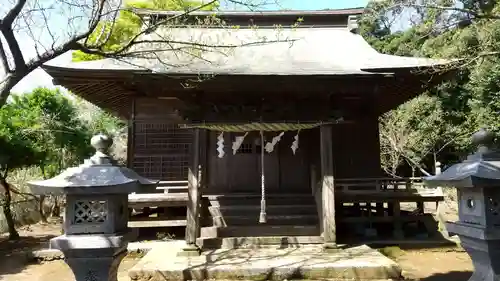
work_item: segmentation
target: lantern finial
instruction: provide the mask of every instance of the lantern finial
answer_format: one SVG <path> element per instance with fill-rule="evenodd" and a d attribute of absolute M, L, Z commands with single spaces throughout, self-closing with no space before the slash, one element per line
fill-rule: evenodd
<path fill-rule="evenodd" d="M 477 152 L 480 153 L 485 153 L 489 152 L 493 143 L 494 138 L 494 134 L 490 132 L 483 128 L 481 128 L 481 129 L 472 135 L 471 140 L 473 144 L 477 146 Z"/>
<path fill-rule="evenodd" d="M 113 139 L 103 134 L 98 134 L 91 138 L 91 146 L 96 149 L 96 153 L 89 159 L 91 164 L 96 165 L 111 164 L 112 166 L 116 162 L 110 157 L 108 153 L 110 148 L 113 143 Z"/>
<path fill-rule="evenodd" d="M 91 138 L 91 146 L 95 148 L 96 150 L 105 154 L 106 154 L 113 143 L 113 140 L 109 137 L 107 135 L 101 134 L 97 134 Z"/>

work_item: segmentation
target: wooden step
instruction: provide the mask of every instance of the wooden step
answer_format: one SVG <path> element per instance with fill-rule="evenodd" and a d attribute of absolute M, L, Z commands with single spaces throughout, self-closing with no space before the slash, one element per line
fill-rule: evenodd
<path fill-rule="evenodd" d="M 227 195 L 211 195 L 205 196 L 209 201 L 211 206 L 234 206 L 251 205 L 255 205 L 260 206 L 261 198 L 260 194 L 229 194 L 231 195 L 225 194 Z M 266 205 L 270 206 L 275 205 L 315 205 L 314 197 L 310 194 L 271 194 L 266 196 Z"/>
<path fill-rule="evenodd" d="M 218 207 L 214 206 L 210 206 L 209 210 L 212 216 L 259 216 L 260 212 L 260 204 L 258 205 L 240 205 L 220 206 Z M 269 215 L 317 215 L 317 208 L 315 204 L 309 205 L 270 205 L 266 206 L 266 213 Z"/>
<path fill-rule="evenodd" d="M 129 221 L 128 223 L 128 227 L 132 228 L 161 227 L 173 227 L 186 226 L 188 221 L 184 220 L 138 220 L 136 221 Z"/>
<path fill-rule="evenodd" d="M 271 225 L 316 225 L 318 222 L 318 214 L 312 215 L 267 215 L 267 220 L 266 224 Z M 216 216 L 212 217 L 214 226 L 239 226 L 254 225 L 259 223 L 259 214 L 257 213 L 256 215 L 234 216 Z"/>
<path fill-rule="evenodd" d="M 243 237 L 247 236 L 251 237 L 278 236 L 315 236 L 320 234 L 320 230 L 318 225 L 277 225 L 256 224 L 245 226 L 209 227 L 201 227 L 201 237 L 209 238 L 228 237 Z"/>
<path fill-rule="evenodd" d="M 256 237 L 238 237 L 216 238 L 197 238 L 197 245 L 204 249 L 218 249 L 220 248 L 225 249 L 248 248 L 256 248 L 277 247 L 281 248 L 294 247 L 299 247 L 308 245 L 321 244 L 323 243 L 323 238 L 319 236 L 286 236 L 278 236 Z"/>

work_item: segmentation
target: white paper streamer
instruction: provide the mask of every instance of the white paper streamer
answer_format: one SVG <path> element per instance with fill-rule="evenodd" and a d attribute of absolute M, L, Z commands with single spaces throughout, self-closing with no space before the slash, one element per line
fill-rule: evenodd
<path fill-rule="evenodd" d="M 297 133 L 294 137 L 294 141 L 292 143 L 291 148 L 294 155 L 296 154 L 296 151 L 299 147 L 299 132 L 297 132 Z"/>
<path fill-rule="evenodd" d="M 219 158 L 223 158 L 225 154 L 224 149 L 224 139 L 223 132 L 221 132 L 221 133 L 217 138 L 217 150 L 219 154 L 218 155 Z"/>
<path fill-rule="evenodd" d="M 243 136 L 239 136 L 235 137 L 235 141 L 232 144 L 233 155 L 235 155 L 237 151 L 241 146 L 245 138 L 248 134 L 248 132 L 246 132 Z"/>
<path fill-rule="evenodd" d="M 274 137 L 273 138 L 271 142 L 266 143 L 265 148 L 265 150 L 269 153 L 271 153 L 274 149 L 275 145 L 279 142 L 284 134 L 284 132 L 281 132 L 280 134 Z"/>

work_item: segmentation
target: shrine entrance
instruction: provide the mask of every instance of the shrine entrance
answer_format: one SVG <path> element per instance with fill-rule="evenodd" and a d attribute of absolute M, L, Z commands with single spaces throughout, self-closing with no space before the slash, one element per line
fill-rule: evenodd
<path fill-rule="evenodd" d="M 264 131 L 264 153 L 262 153 L 260 131 L 230 132 L 226 133 L 210 132 L 208 155 L 208 178 L 209 182 L 206 192 L 215 194 L 228 192 L 252 194 L 261 192 L 261 182 L 262 170 L 264 174 L 266 192 L 270 194 L 277 193 L 311 193 L 310 187 L 309 164 L 306 156 L 308 155 L 307 146 L 294 151 L 290 148 L 295 138 L 298 134 L 297 131 L 283 132 Z M 222 136 L 224 143 L 224 153 L 222 157 L 217 149 L 219 140 Z M 270 151 L 266 150 L 265 146 L 272 143 L 273 138 L 281 138 L 273 146 Z M 236 138 L 244 138 L 238 148 L 233 146 Z"/>

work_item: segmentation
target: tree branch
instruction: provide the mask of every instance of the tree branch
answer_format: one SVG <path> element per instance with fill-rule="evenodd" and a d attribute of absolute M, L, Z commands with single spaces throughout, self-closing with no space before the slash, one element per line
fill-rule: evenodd
<path fill-rule="evenodd" d="M 19 45 L 11 26 L 3 26 L 1 30 L 1 31 L 8 46 L 9 46 L 10 52 L 14 60 L 15 67 L 15 71 L 19 71 L 21 73 L 25 73 L 27 70 L 27 66 L 25 62 L 24 57 L 21 50 Z"/>
<path fill-rule="evenodd" d="M 92 33 L 97 27 L 101 17 L 104 6 L 105 0 L 100 0 L 98 5 L 99 6 L 96 13 L 96 18 L 91 21 L 89 27 L 86 31 L 74 36 L 59 46 L 50 50 L 46 51 L 36 58 L 34 58 L 27 62 L 26 64 L 28 72 L 30 72 L 39 67 L 45 63 L 56 57 L 63 54 L 68 51 L 73 50 L 79 49 L 80 44 L 79 41 L 84 39 L 91 35 Z"/>
<path fill-rule="evenodd" d="M 134 35 L 131 39 L 118 50 L 111 52 L 113 54 L 118 54 L 123 52 L 127 50 L 134 45 L 137 39 L 141 36 L 150 32 L 154 30 L 158 27 L 174 20 L 180 18 L 189 14 L 190 13 L 200 10 L 213 4 L 217 1 L 213 0 L 208 2 L 187 11 L 158 22 L 153 25 L 148 27 Z M 95 53 L 88 53 L 91 54 L 98 54 L 104 56 L 105 52 L 100 52 L 94 49 L 99 49 L 99 45 L 95 46 L 87 46 L 84 44 L 79 44 L 79 50 L 86 53 L 90 52 L 93 48 L 95 51 Z M 129 11 L 134 12 L 133 8 Z M 109 56 L 110 54 L 106 54 Z"/>
<path fill-rule="evenodd" d="M 13 71 L 10 68 L 7 55 L 6 54 L 4 47 L 0 38 L 0 60 L 2 60 L 2 63 L 6 73 L 10 73 Z"/>
<path fill-rule="evenodd" d="M 469 9 L 452 6 L 429 5 L 425 4 L 419 4 L 403 3 L 401 4 L 397 4 L 390 7 L 386 10 L 393 10 L 397 8 L 405 7 L 422 8 L 440 10 L 449 11 L 453 11 L 462 13 L 467 14 L 479 19 L 500 19 L 500 16 L 492 14 L 483 13 L 479 13 L 473 10 Z"/>
<path fill-rule="evenodd" d="M 26 0 L 18 0 L 15 6 L 6 14 L 4 18 L 0 20 L 0 29 L 9 28 L 11 28 L 14 21 L 18 15 L 19 15 L 23 8 L 26 3 Z"/>

